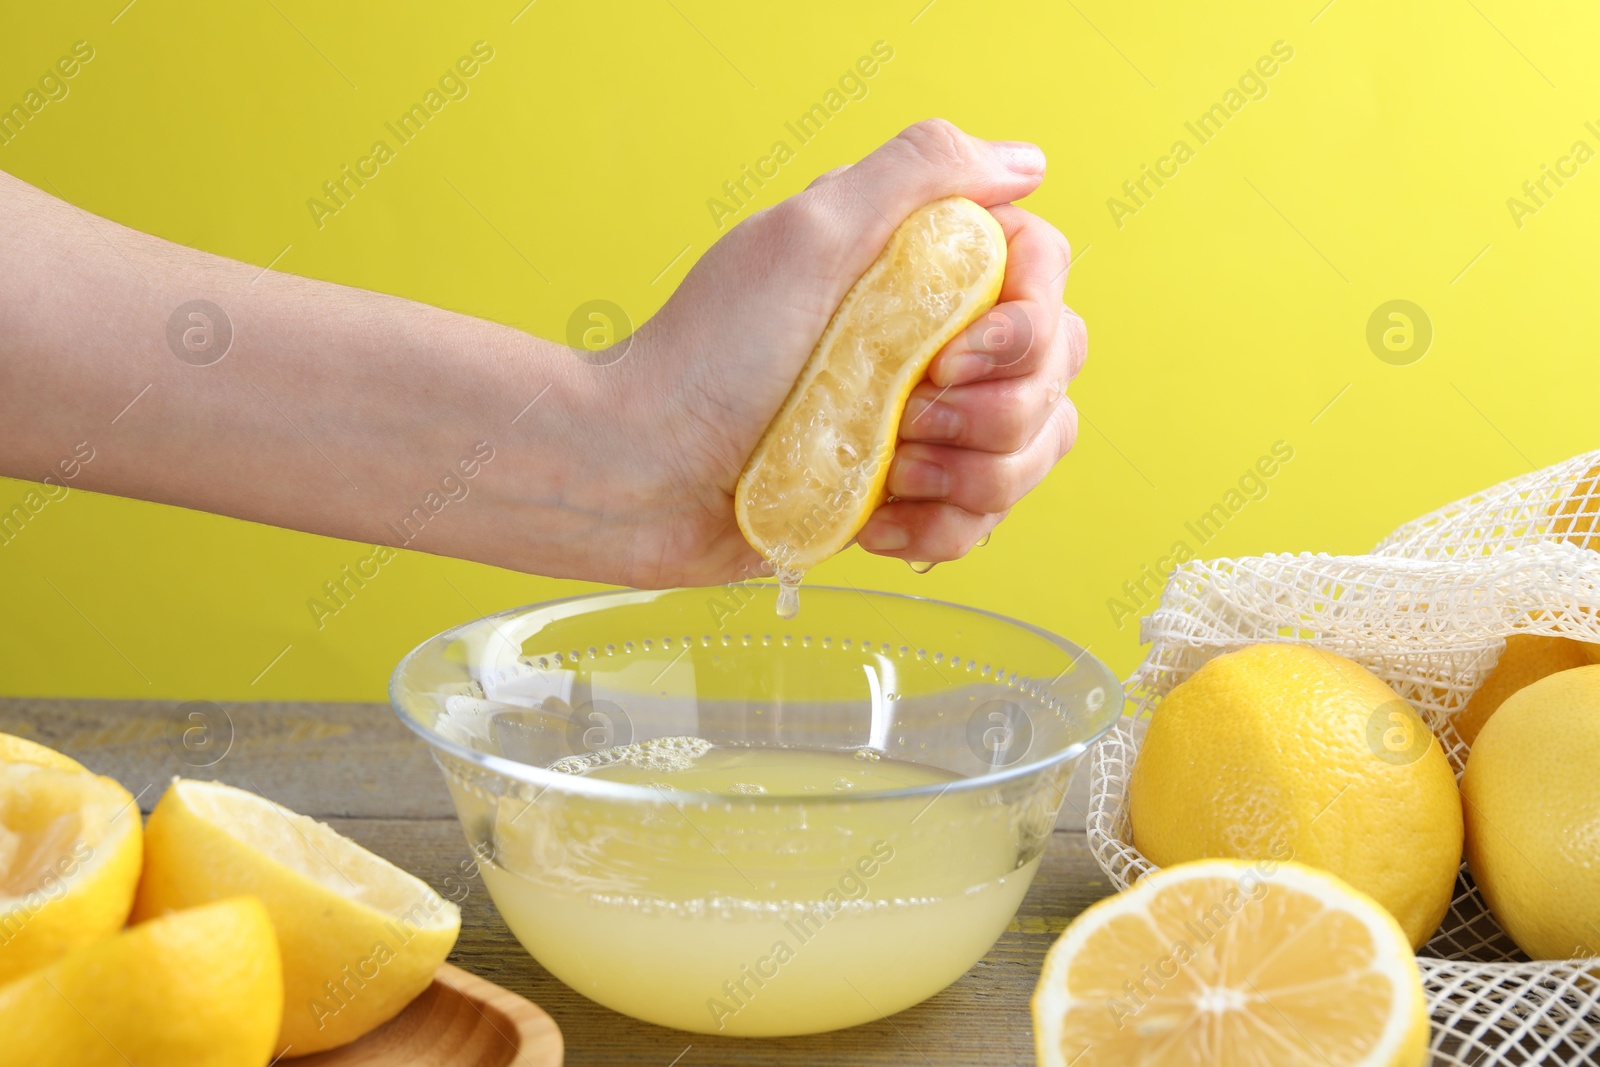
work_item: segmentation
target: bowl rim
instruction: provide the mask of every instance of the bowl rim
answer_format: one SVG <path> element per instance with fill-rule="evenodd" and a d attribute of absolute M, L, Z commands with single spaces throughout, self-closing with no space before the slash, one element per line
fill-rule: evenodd
<path fill-rule="evenodd" d="M 635 597 L 646 600 L 701 587 L 672 587 L 661 589 L 608 588 L 522 605 L 458 623 L 423 640 L 403 656 L 392 671 L 387 689 L 389 704 L 401 721 L 433 749 L 500 776 L 546 789 L 625 802 L 673 802 L 730 804 L 761 807 L 791 804 L 863 803 L 930 797 L 929 804 L 945 793 L 982 790 L 1041 772 L 1084 754 L 1119 722 L 1126 705 L 1126 692 L 1114 672 L 1086 648 L 1035 625 L 996 612 L 925 596 L 847 586 L 807 585 L 807 590 L 915 601 L 980 616 L 1030 632 L 1070 654 L 1072 670 L 1085 661 L 1105 674 L 1106 701 L 1098 713 L 1104 717 L 1087 736 L 1047 756 L 947 782 L 860 793 L 743 795 L 662 788 L 650 785 L 624 783 L 562 772 L 468 748 L 423 725 L 400 705 L 396 692 L 400 679 L 424 648 L 467 627 L 494 620 L 581 601 Z M 772 583 L 756 583 L 759 587 L 777 589 Z"/>

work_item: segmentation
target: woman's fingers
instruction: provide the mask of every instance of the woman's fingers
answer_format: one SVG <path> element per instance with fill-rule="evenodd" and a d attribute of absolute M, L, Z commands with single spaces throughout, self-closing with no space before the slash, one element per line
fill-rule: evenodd
<path fill-rule="evenodd" d="M 1004 518 L 1016 501 L 1040 481 L 1057 459 L 1069 449 L 1076 433 L 1077 417 L 1069 399 L 1062 398 L 1037 436 L 1017 453 L 1002 455 L 917 443 L 902 444 L 890 468 L 889 489 L 897 498 L 879 507 L 857 535 L 856 542 L 870 552 L 915 561 L 942 562 L 962 557 Z M 919 463 L 942 469 L 946 473 L 929 476 Z"/>
<path fill-rule="evenodd" d="M 900 427 L 900 440 L 942 444 L 987 453 L 1012 453 L 1024 448 L 1034 437 L 1061 396 L 1061 390 L 1036 377 L 976 383 L 942 391 L 924 381 L 912 394 Z"/>
<path fill-rule="evenodd" d="M 1004 513 L 974 514 L 951 504 L 920 501 L 892 501 L 879 508 L 857 536 L 857 543 L 870 552 L 908 560 L 935 563 L 961 558 L 1004 518 Z"/>
<path fill-rule="evenodd" d="M 822 176 L 806 189 L 772 208 L 768 217 L 777 241 L 819 268 L 840 287 L 830 302 L 833 307 L 885 246 L 895 228 L 918 208 L 942 197 L 961 195 L 985 206 L 1005 204 L 1028 195 L 1042 182 L 1045 163 L 1042 152 L 1034 145 L 1018 142 L 992 142 L 968 135 L 947 121 L 932 119 L 916 123 L 846 170 Z"/>
<path fill-rule="evenodd" d="M 1031 298 L 1053 305 L 1061 302 L 1070 268 L 1071 248 L 1066 238 L 1054 225 L 1021 207 L 1010 203 L 995 206 L 990 209 L 1006 236 L 1008 248 L 1007 271 L 1000 295 L 1002 301 Z"/>
<path fill-rule="evenodd" d="M 929 379 L 941 387 L 998 377 L 1015 377 L 1035 372 L 1061 326 L 1061 299 L 1070 263 L 1070 248 L 1064 236 L 1050 223 L 1009 203 L 990 209 L 1008 236 L 1008 259 L 999 303 L 944 347 L 929 366 Z"/>
<path fill-rule="evenodd" d="M 964 195 L 990 208 L 1007 236 L 1008 263 L 999 303 L 941 351 L 913 395 L 900 425 L 901 442 L 890 468 L 888 489 L 897 498 L 877 509 L 856 540 L 869 551 L 932 563 L 960 557 L 995 526 L 1019 498 L 1038 484 L 1071 445 L 1077 429 L 1076 411 L 1063 393 L 1084 362 L 1087 336 L 1081 320 L 1060 305 L 1070 259 L 1068 243 L 1054 227 L 1009 202 L 1031 193 L 1043 178 L 1044 158 L 1032 144 L 977 140 L 940 119 L 916 124 L 847 170 L 831 171 L 772 212 L 791 243 L 817 255 L 835 277 L 857 278 L 899 222 L 921 205 L 944 196 Z"/>
<path fill-rule="evenodd" d="M 942 349 L 929 366 L 928 379 L 938 387 L 948 387 L 991 378 L 1017 377 L 1037 370 L 1058 330 L 1059 304 L 1053 306 L 1026 299 L 999 303 L 981 315 Z"/>
<path fill-rule="evenodd" d="M 1041 481 L 1059 459 L 1071 448 L 1077 433 L 1077 412 L 1071 401 L 1064 396 L 1052 406 L 1042 427 L 1022 449 L 1009 453 L 996 453 L 923 442 L 903 442 L 897 449 L 889 470 L 888 492 L 902 500 L 931 500 L 949 502 L 974 513 L 1004 512 Z"/>
<path fill-rule="evenodd" d="M 1081 321 L 1062 308 L 1062 319 L 1042 353 L 1030 355 L 1031 366 L 1026 374 L 942 388 L 930 381 L 921 382 L 912 392 L 898 430 L 902 440 L 943 443 L 988 452 L 1015 452 L 1032 440 L 1082 364 L 1086 338 Z"/>

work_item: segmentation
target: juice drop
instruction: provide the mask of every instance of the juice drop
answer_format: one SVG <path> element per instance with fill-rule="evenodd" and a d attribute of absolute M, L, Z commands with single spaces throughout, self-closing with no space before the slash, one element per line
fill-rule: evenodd
<path fill-rule="evenodd" d="M 935 564 L 931 562 L 913 561 L 907 560 L 908 566 L 916 573 L 921 574 L 925 574 L 932 570 Z"/>
<path fill-rule="evenodd" d="M 985 546 L 989 543 L 992 536 L 992 531 L 984 534 L 974 545 L 975 548 L 980 548 Z"/>
<path fill-rule="evenodd" d="M 785 580 L 779 580 L 779 592 L 776 605 L 776 612 L 779 617 L 785 619 L 792 619 L 798 614 L 799 608 L 798 582 L 792 582 Z"/>
<path fill-rule="evenodd" d="M 799 612 L 799 586 L 805 574 L 805 569 L 788 565 L 785 561 L 792 556 L 786 545 L 780 545 L 777 550 L 766 558 L 767 565 L 771 568 L 770 574 L 778 580 L 778 595 L 776 603 L 776 614 L 783 619 L 793 619 Z"/>

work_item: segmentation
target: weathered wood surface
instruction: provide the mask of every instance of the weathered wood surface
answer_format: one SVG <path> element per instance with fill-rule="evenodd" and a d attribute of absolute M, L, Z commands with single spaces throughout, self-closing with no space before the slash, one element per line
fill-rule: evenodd
<path fill-rule="evenodd" d="M 422 742 L 401 726 L 387 705 L 321 704 L 180 705 L 172 702 L 0 699 L 0 730 L 43 742 L 124 783 L 148 813 L 171 777 L 211 778 L 246 787 L 323 821 L 455 898 L 465 889 L 462 936 L 449 961 L 533 1000 L 557 1021 L 566 1039 L 566 1064 L 677 1067 L 755 1063 L 777 1065 L 957 1065 L 1034 1063 L 1028 1003 L 1044 954 L 1071 917 L 1110 891 L 1080 832 L 1058 829 L 1019 913 L 994 949 L 957 983 L 923 1004 L 875 1023 L 812 1037 L 765 1040 L 718 1038 L 669 1030 L 618 1015 L 569 990 L 527 955 L 500 920 L 480 880 L 464 873 L 469 854 L 440 775 Z"/>

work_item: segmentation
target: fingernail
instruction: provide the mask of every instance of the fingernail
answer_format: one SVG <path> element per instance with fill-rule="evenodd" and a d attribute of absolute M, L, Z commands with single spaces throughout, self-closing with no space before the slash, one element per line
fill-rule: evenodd
<path fill-rule="evenodd" d="M 971 383 L 981 377 L 995 365 L 984 357 L 970 352 L 963 352 L 941 361 L 939 384 L 944 387 L 950 387 Z"/>
<path fill-rule="evenodd" d="M 897 462 L 891 482 L 895 496 L 910 498 L 935 499 L 946 497 L 950 490 L 950 475 L 944 468 L 936 463 L 919 460 Z"/>
<path fill-rule="evenodd" d="M 936 401 L 926 401 L 918 399 L 908 406 L 907 417 L 902 426 L 902 436 L 924 440 L 952 440 L 959 436 L 961 429 L 961 414 L 955 408 Z"/>
<path fill-rule="evenodd" d="M 909 543 L 909 531 L 904 527 L 896 523 L 884 521 L 872 524 L 861 531 L 857 539 L 864 548 L 875 551 L 893 551 L 905 548 Z"/>
<path fill-rule="evenodd" d="M 1003 165 L 1017 174 L 1032 175 L 1042 174 L 1046 168 L 1046 160 L 1043 152 L 1038 146 L 1024 142 L 1011 142 L 1004 141 L 993 143 Z"/>

